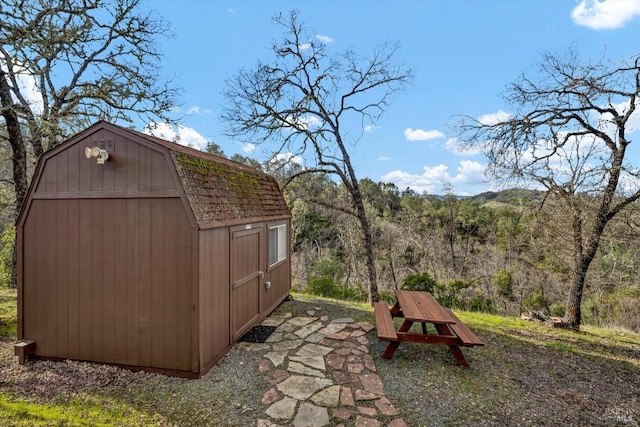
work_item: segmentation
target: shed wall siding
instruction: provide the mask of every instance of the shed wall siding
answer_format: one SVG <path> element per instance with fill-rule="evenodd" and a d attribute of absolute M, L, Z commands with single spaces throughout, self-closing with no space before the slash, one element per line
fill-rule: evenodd
<path fill-rule="evenodd" d="M 229 232 L 226 227 L 199 231 L 200 241 L 199 245 L 200 285 L 200 347 L 201 371 L 205 371 L 208 366 L 219 359 L 226 351 L 231 344 L 230 331 L 229 246 Z"/>
<path fill-rule="evenodd" d="M 180 198 L 156 198 L 152 199 L 98 199 L 34 200 L 24 226 L 24 266 L 23 289 L 24 295 L 23 338 L 36 341 L 36 356 L 65 358 L 191 371 L 191 314 L 193 302 L 191 296 L 191 257 L 197 256 L 197 248 L 192 248 L 190 243 L 194 232 L 187 219 Z"/>
<path fill-rule="evenodd" d="M 290 293 L 291 270 L 290 266 L 291 264 L 288 258 L 288 260 L 278 265 L 274 268 L 267 272 L 266 278 L 271 284 L 270 289 L 262 288 L 263 293 L 261 311 L 266 318 Z"/>

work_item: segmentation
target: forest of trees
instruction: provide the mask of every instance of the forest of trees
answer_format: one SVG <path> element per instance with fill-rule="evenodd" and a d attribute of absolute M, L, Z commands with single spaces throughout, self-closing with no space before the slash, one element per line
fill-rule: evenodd
<path fill-rule="evenodd" d="M 512 315 L 535 310 L 554 316 L 563 317 L 572 275 L 572 241 L 570 220 L 560 201 L 541 192 L 521 190 L 507 190 L 497 193 L 485 193 L 466 199 L 447 194 L 441 196 L 417 194 L 409 189 L 401 190 L 394 185 L 364 179 L 360 182 L 373 230 L 376 265 L 381 298 L 391 301 L 395 287 L 430 290 L 445 304 L 456 308 Z M 293 215 L 294 288 L 315 294 L 366 301 L 367 272 L 362 259 L 363 250 L 353 217 L 340 212 L 334 205 L 349 202 L 342 186 L 318 176 L 287 185 L 285 192 Z M 632 206 L 613 221 L 605 231 L 598 253 L 587 276 L 583 305 L 583 321 L 587 323 L 619 326 L 640 331 L 640 287 L 637 281 L 640 258 L 637 251 L 640 220 L 636 207 Z M 331 201 L 334 206 L 323 205 L 322 200 Z"/>

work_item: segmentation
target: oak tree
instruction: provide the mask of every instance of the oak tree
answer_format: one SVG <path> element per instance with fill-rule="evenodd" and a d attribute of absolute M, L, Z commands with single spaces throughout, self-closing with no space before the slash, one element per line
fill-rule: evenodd
<path fill-rule="evenodd" d="M 389 105 L 392 95 L 405 87 L 412 78 L 412 70 L 393 63 L 398 46 L 393 44 L 381 44 L 370 55 L 364 58 L 351 49 L 339 55 L 332 55 L 324 42 L 309 35 L 296 10 L 287 15 L 276 15 L 273 22 L 283 30 L 283 39 L 271 46 L 273 57 L 270 63 L 259 62 L 255 68 L 241 70 L 234 79 L 229 80 L 224 94 L 227 102 L 223 117 L 229 124 L 229 133 L 236 137 L 242 137 L 256 144 L 267 142 L 276 148 L 276 152 L 303 156 L 307 154 L 315 160 L 315 164 L 307 166 L 300 174 L 313 173 L 331 174 L 338 177 L 350 195 L 351 203 L 350 212 L 357 220 L 362 236 L 369 281 L 369 302 L 378 301 L 378 292 L 372 235 L 359 182 L 351 158 L 351 149 L 364 132 L 364 127 L 377 121 Z"/>
<path fill-rule="evenodd" d="M 574 49 L 564 54 L 544 54 L 533 73 L 523 75 L 507 87 L 504 97 L 514 108 L 514 112 L 490 121 L 465 117 L 459 126 L 459 135 L 466 144 L 482 147 L 489 160 L 489 173 L 496 179 L 535 183 L 556 200 L 562 200 L 570 225 L 567 234 L 572 243 L 572 281 L 566 302 L 565 321 L 569 326 L 578 329 L 582 321 L 581 302 L 590 265 L 596 255 L 605 229 L 613 218 L 640 198 L 640 163 L 629 155 L 631 133 L 637 129 L 640 88 L 640 55 L 615 64 L 603 59 L 593 63 L 581 61 Z"/>
<path fill-rule="evenodd" d="M 20 206 L 28 179 L 26 168 L 26 147 L 38 158 L 45 150 L 52 148 L 69 134 L 99 119 L 129 122 L 134 118 L 172 120 L 167 116 L 175 104 L 176 89 L 159 74 L 162 56 L 156 44 L 156 37 L 169 35 L 167 25 L 158 17 L 140 7 L 141 0 L 0 0 L 0 100 L 8 138 L 14 154 L 14 184 L 16 188 L 16 207 Z"/>

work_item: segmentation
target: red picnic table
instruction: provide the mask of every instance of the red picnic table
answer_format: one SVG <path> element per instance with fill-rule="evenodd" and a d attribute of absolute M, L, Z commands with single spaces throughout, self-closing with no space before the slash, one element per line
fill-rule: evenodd
<path fill-rule="evenodd" d="M 432 295 L 427 292 L 396 290 L 397 303 L 390 309 L 386 303 L 380 302 L 374 303 L 375 320 L 379 339 L 390 341 L 382 357 L 390 360 L 402 341 L 425 344 L 448 345 L 459 365 L 469 366 L 460 348 L 485 345 L 450 309 L 441 306 Z M 409 332 L 414 322 L 420 322 L 422 326 L 422 333 Z M 405 318 L 402 324 L 396 331 L 393 321 L 393 317 Z M 433 324 L 438 334 L 428 334 L 426 323 Z"/>

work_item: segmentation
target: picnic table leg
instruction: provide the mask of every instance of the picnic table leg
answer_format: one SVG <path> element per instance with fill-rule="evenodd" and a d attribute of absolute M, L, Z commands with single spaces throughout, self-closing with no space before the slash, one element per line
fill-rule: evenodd
<path fill-rule="evenodd" d="M 401 308 L 398 301 L 394 305 L 390 310 L 392 317 L 398 317 L 401 313 Z"/>
<path fill-rule="evenodd" d="M 450 345 L 449 347 L 459 365 L 468 367 L 469 365 L 464 356 L 459 346 L 454 345 Z M 436 329 L 440 335 L 452 335 L 452 333 L 448 327 L 444 324 L 435 324 Z"/>
<path fill-rule="evenodd" d="M 392 359 L 393 355 L 401 343 L 398 341 L 390 341 L 387 347 L 382 356 L 382 358 L 387 359 Z M 398 330 L 398 332 L 405 332 L 409 331 L 413 323 L 413 322 L 405 319 L 401 326 Z"/>

